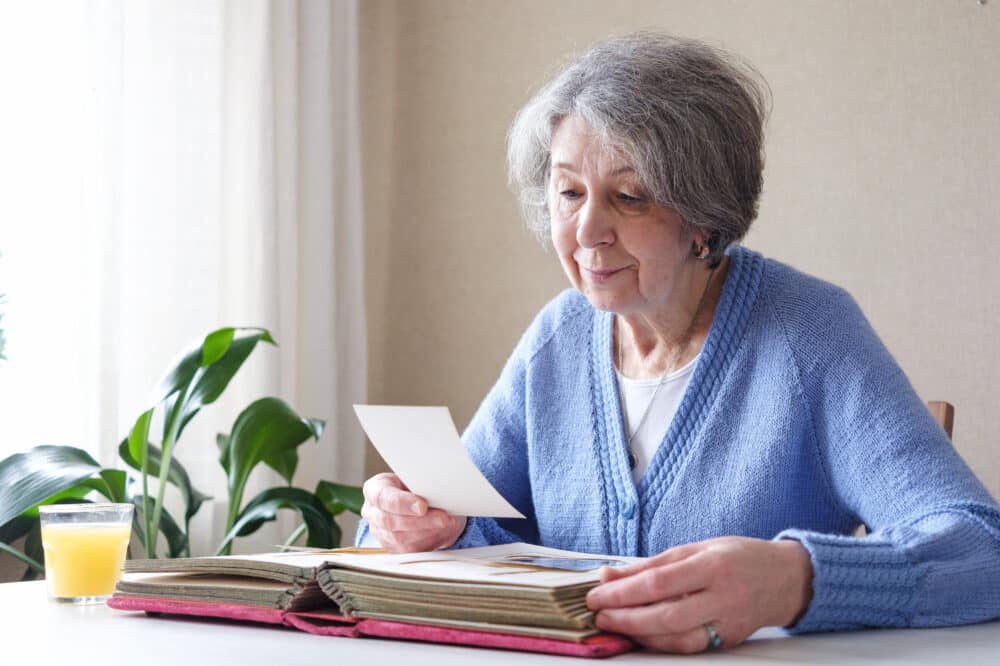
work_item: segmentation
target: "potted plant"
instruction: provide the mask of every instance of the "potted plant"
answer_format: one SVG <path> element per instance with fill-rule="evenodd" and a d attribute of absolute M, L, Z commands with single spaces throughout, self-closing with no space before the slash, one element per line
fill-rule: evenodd
<path fill-rule="evenodd" d="M 135 503 L 134 529 L 145 557 L 190 555 L 189 531 L 191 520 L 209 496 L 195 488 L 175 452 L 186 426 L 197 413 L 220 397 L 237 371 L 260 343 L 277 344 L 266 329 L 226 327 L 209 333 L 201 342 L 181 357 L 159 386 L 155 403 L 138 416 L 130 432 L 117 449 L 122 462 L 135 473 L 103 467 L 83 450 L 68 446 L 39 446 L 0 461 L 0 549 L 27 564 L 26 580 L 43 572 L 38 506 L 52 503 L 85 501 L 96 495 L 113 502 Z M 363 501 L 360 488 L 323 480 L 312 491 L 292 485 L 298 462 L 297 448 L 310 439 L 319 440 L 325 422 L 319 419 L 302 417 L 278 397 L 264 397 L 249 404 L 236 418 L 229 433 L 216 436 L 219 461 L 227 481 L 227 530 L 216 552 L 228 555 L 234 539 L 254 532 L 285 508 L 297 512 L 302 522 L 285 543 L 292 544 L 304 535 L 308 546 L 337 547 L 343 536 L 335 518 L 346 510 L 358 514 Z M 247 502 L 244 497 L 248 478 L 261 463 L 275 470 L 287 484 L 264 489 Z M 180 496 L 185 514 L 178 519 L 164 508 L 165 491 L 171 485 Z M 156 409 L 163 412 L 163 433 L 159 446 L 149 440 L 150 426 Z M 11 545 L 23 538 L 22 550 Z"/>

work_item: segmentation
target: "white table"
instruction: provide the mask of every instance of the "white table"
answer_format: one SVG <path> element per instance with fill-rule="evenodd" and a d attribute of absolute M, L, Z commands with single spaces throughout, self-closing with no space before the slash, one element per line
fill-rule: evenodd
<path fill-rule="evenodd" d="M 778 630 L 762 630 L 743 645 L 732 650 L 687 657 L 634 652 L 604 660 L 576 660 L 566 657 L 365 638 L 355 639 L 315 636 L 284 628 L 228 622 L 146 616 L 141 613 L 119 612 L 103 606 L 69 606 L 48 602 L 43 582 L 0 584 L 3 619 L 0 623 L 0 664 L 20 665 L 119 664 L 205 666 L 280 666 L 296 664 L 380 666 L 389 663 L 401 666 L 464 664 L 566 665 L 571 663 L 614 664 L 653 663 L 754 665 L 758 664 L 955 664 L 961 666 L 1000 665 L 1000 622 L 962 627 L 927 630 L 883 630 L 788 637 Z"/>

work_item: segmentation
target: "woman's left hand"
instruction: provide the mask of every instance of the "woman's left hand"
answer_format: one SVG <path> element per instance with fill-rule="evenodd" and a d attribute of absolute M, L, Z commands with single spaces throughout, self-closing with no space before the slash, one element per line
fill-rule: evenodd
<path fill-rule="evenodd" d="M 601 584 L 588 593 L 586 604 L 597 613 L 595 621 L 599 629 L 628 636 L 643 646 L 660 651 L 687 653 L 700 652 L 710 647 L 709 624 L 716 630 L 724 647 L 736 646 L 762 626 L 790 626 L 804 613 L 811 599 L 813 570 L 808 552 L 799 542 L 791 540 L 769 541 L 739 537 L 724 537 L 675 547 L 636 565 L 601 569 Z"/>

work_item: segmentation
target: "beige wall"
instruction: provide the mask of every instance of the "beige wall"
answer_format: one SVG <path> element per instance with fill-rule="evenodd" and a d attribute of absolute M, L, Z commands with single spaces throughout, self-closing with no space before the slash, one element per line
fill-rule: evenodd
<path fill-rule="evenodd" d="M 555 258 L 541 250 L 522 228 L 504 177 L 503 140 L 513 113 L 560 60 L 598 39 L 642 28 L 658 28 L 702 38 L 742 54 L 758 66 L 773 88 L 774 110 L 768 132 L 765 195 L 747 245 L 845 287 L 854 294 L 923 397 L 948 399 L 957 405 L 955 444 L 995 495 L 1000 495 L 993 380 L 1000 375 L 996 330 L 1000 327 L 1000 269 L 992 253 L 1000 240 L 1000 3 L 979 4 L 973 0 L 758 1 L 680 0 L 669 2 L 434 2 L 370 0 L 362 5 L 362 63 L 371 400 L 375 402 L 448 405 L 463 428 L 535 311 L 565 285 Z"/>

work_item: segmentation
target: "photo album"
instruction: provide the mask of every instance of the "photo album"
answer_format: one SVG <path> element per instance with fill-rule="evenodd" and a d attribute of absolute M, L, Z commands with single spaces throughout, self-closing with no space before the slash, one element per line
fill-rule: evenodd
<path fill-rule="evenodd" d="M 593 625 L 593 614 L 585 605 L 585 594 L 598 583 L 600 566 L 620 566 L 640 559 L 591 555 L 517 543 L 488 547 L 392 555 L 379 549 L 349 548 L 329 550 L 298 549 L 268 554 L 143 560 L 129 560 L 109 605 L 116 609 L 243 620 L 285 625 L 313 633 L 346 636 L 380 636 L 586 656 L 610 656 L 633 648 L 626 638 L 601 633 Z"/>

